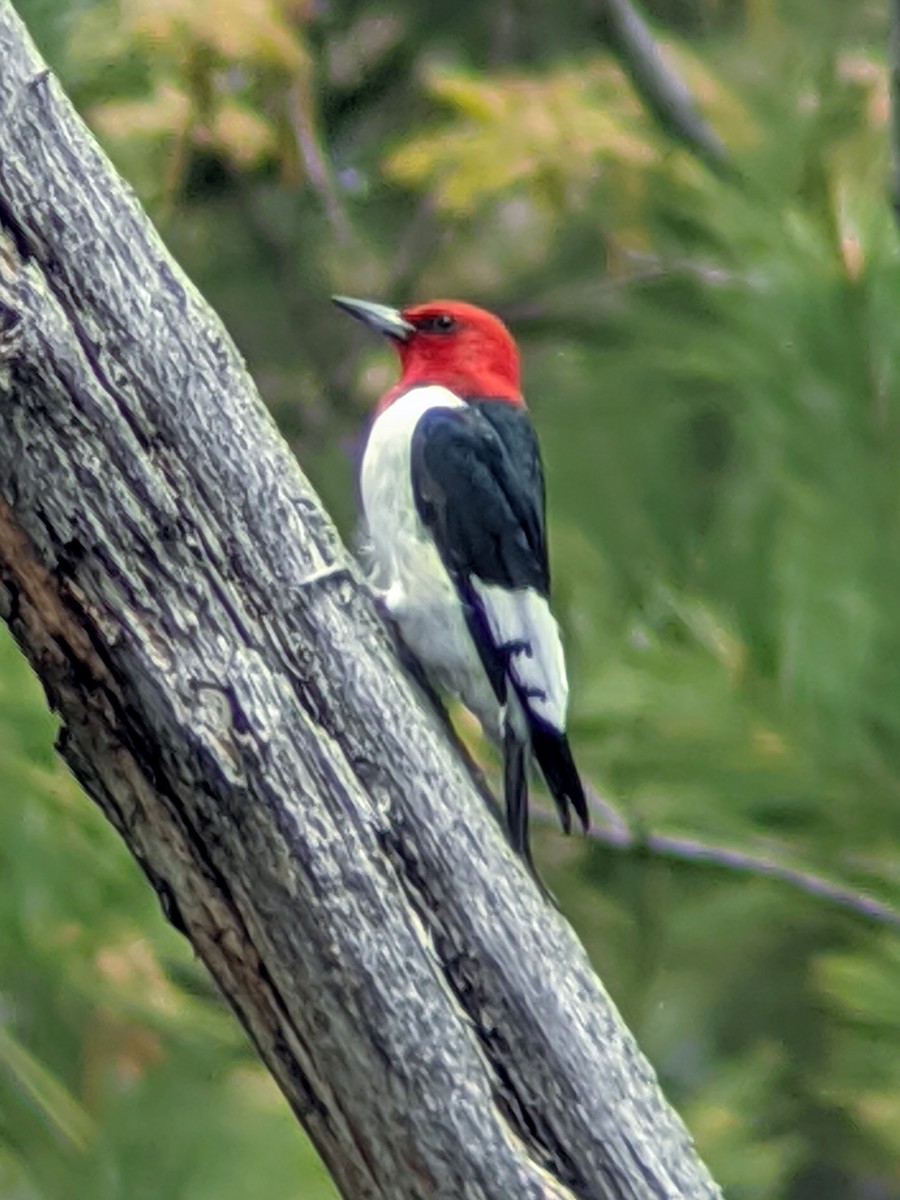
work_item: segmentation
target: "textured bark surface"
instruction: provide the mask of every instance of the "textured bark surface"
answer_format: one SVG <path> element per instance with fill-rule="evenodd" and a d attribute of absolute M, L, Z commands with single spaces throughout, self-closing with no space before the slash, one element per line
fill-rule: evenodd
<path fill-rule="evenodd" d="M 125 840 L 159 895 L 166 915 L 190 938 L 321 1152 L 343 1194 L 356 1200 L 711 1197 L 719 1194 L 564 920 L 544 903 L 508 848 L 446 732 L 401 671 L 357 571 L 268 417 L 228 336 L 177 267 L 74 113 L 5 0 L 0 2 L 0 606 L 61 719 L 60 751 Z"/>

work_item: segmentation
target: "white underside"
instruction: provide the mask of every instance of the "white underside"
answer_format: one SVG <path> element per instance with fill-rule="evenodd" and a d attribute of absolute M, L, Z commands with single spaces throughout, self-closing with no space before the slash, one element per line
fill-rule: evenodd
<path fill-rule="evenodd" d="M 411 476 L 411 440 L 418 422 L 429 409 L 462 407 L 465 403 L 446 388 L 431 384 L 410 390 L 390 405 L 374 422 L 362 462 L 361 489 L 373 583 L 380 591 L 407 644 L 439 685 L 459 697 L 494 737 L 501 729 L 501 710 L 467 626 L 456 590 L 416 509 Z M 518 647 L 510 652 L 510 675 L 528 694 L 528 707 L 560 731 L 565 728 L 568 688 L 559 631 L 546 600 L 531 589 L 511 590 L 473 578 L 472 584 L 481 601 L 495 642 Z"/>

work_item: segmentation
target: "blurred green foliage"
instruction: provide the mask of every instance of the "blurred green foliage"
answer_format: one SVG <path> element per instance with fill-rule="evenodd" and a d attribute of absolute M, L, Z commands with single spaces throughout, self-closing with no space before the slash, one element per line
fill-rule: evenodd
<path fill-rule="evenodd" d="M 516 0 L 436 6 L 419 0 L 19 0 L 37 42 L 200 288 L 226 320 L 298 457 L 349 537 L 353 522 L 353 463 L 368 406 L 394 373 L 390 355 L 330 309 L 330 291 L 398 301 L 457 294 L 502 312 L 522 341 L 528 395 L 546 450 L 557 597 L 573 673 L 572 731 L 583 771 L 648 842 L 629 851 L 543 832 L 536 850 L 565 908 L 731 1200 L 900 1200 L 900 938 L 896 927 L 753 871 L 730 871 L 722 854 L 733 849 L 900 910 L 900 404 L 900 254 L 886 193 L 888 128 L 885 12 L 872 0 L 654 0 L 646 5 L 667 56 L 728 148 L 739 178 L 719 179 L 660 130 L 607 44 L 601 3 Z M 53 723 L 14 648 L 0 645 L 0 1197 L 21 1200 L 331 1197 L 334 1192 L 240 1033 L 111 831 L 52 758 Z M 678 849 L 699 844 L 712 850 L 704 863 Z"/>

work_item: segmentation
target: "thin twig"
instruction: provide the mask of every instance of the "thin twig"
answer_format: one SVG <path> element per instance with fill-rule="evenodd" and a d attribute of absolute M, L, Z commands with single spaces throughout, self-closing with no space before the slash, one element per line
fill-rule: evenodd
<path fill-rule="evenodd" d="M 764 856 L 720 846 L 713 846 L 692 838 L 650 834 L 636 842 L 641 848 L 664 857 L 709 864 L 731 870 L 778 880 L 816 897 L 828 900 L 884 924 L 900 927 L 900 910 L 875 898 L 806 870 L 791 867 Z"/>
<path fill-rule="evenodd" d="M 305 81 L 297 78 L 291 86 L 288 98 L 288 116 L 299 154 L 311 186 L 318 196 L 335 238 L 341 244 L 349 244 L 353 237 L 353 230 L 340 198 L 330 162 L 320 143 L 313 113 L 310 90 Z"/>
<path fill-rule="evenodd" d="M 773 879 L 818 898 L 824 899 L 882 924 L 900 928 L 900 909 L 813 872 L 787 865 L 765 855 L 712 844 L 694 838 L 637 831 L 633 829 L 614 803 L 603 796 L 589 785 L 586 789 L 592 820 L 589 837 L 606 846 L 623 852 L 642 853 L 673 860 L 705 864 L 736 872 Z M 541 820 L 554 821 L 552 814 L 548 811 L 536 814 Z"/>
<path fill-rule="evenodd" d="M 613 802 L 605 798 L 593 786 L 587 785 L 585 790 L 592 819 L 592 832 L 600 834 L 596 827 L 597 817 L 602 821 L 603 838 L 609 845 L 617 845 L 624 848 L 632 846 L 635 841 L 635 836 L 626 819 Z"/>

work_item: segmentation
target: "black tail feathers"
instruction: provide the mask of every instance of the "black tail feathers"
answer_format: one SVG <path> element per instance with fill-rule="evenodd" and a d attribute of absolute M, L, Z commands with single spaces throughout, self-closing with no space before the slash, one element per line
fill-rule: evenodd
<path fill-rule="evenodd" d="M 566 736 L 549 727 L 532 724 L 530 730 L 530 749 L 539 764 L 558 809 L 563 829 L 567 834 L 571 832 L 571 808 L 575 811 L 586 833 L 589 823 L 586 799 L 571 753 Z M 529 837 L 529 802 L 528 791 L 529 743 L 514 729 L 513 722 L 503 721 L 504 788 L 507 830 L 512 847 L 521 857 L 542 893 L 550 900 L 555 902 L 538 875 L 532 859 Z"/>
<path fill-rule="evenodd" d="M 518 737 L 509 723 L 505 722 L 503 730 L 504 790 L 507 828 L 513 848 L 533 870 L 531 859 L 529 839 L 528 786 L 528 769 L 527 744 Z"/>
<path fill-rule="evenodd" d="M 566 835 L 571 832 L 571 809 L 577 815 L 586 834 L 589 827 L 589 817 L 585 793 L 565 734 L 541 723 L 532 722 L 530 730 L 532 749 L 557 807 L 562 827 Z"/>
<path fill-rule="evenodd" d="M 547 900 L 555 905 L 556 901 L 541 879 L 534 864 L 531 852 L 529 834 L 529 807 L 528 784 L 529 753 L 527 742 L 514 732 L 509 723 L 504 723 L 503 736 L 504 764 L 504 788 L 506 808 L 506 819 L 509 838 L 514 851 L 520 856 L 540 892 Z"/>

